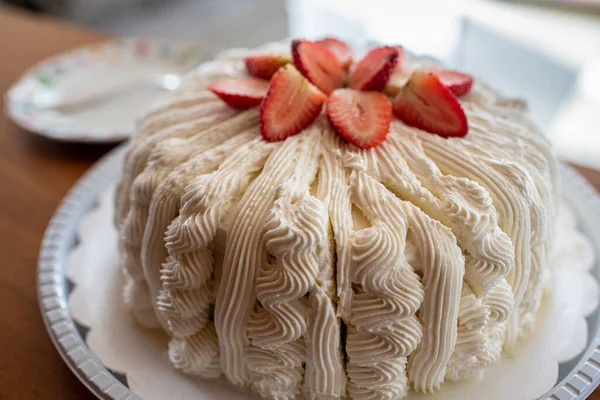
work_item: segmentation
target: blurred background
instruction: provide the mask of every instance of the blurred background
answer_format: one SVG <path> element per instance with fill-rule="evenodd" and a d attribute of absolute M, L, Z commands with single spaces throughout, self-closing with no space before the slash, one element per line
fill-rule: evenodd
<path fill-rule="evenodd" d="M 439 58 L 452 67 L 467 71 L 510 96 L 525 98 L 528 103 L 531 116 L 553 143 L 561 158 L 600 169 L 600 0 L 506 1 L 462 0 L 447 1 L 357 0 L 0 0 L 32 10 L 57 16 L 88 27 L 118 35 L 158 37 L 200 42 L 215 49 L 242 46 L 252 46 L 290 36 L 310 38 L 334 34 L 361 48 L 381 42 L 403 45 L 415 53 L 426 54 Z"/>

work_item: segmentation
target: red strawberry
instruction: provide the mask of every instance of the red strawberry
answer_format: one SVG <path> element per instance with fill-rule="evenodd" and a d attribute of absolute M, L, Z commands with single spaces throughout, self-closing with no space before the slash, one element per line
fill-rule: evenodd
<path fill-rule="evenodd" d="M 372 148 L 383 142 L 388 132 L 392 114 L 392 106 L 390 101 L 385 95 L 375 92 L 363 92 L 351 89 L 337 89 L 328 97 L 326 109 L 327 116 L 331 124 L 337 133 L 351 144 L 364 149 Z"/>
<path fill-rule="evenodd" d="M 281 67 L 291 62 L 291 58 L 289 56 L 280 54 L 255 54 L 249 56 L 244 59 L 247 71 L 249 75 L 259 78 L 270 80 L 274 73 Z"/>
<path fill-rule="evenodd" d="M 323 103 L 326 97 L 319 89 L 312 84 L 292 65 L 287 65 L 277 71 L 272 78 L 267 94 L 262 104 L 260 117 L 261 121 L 261 130 L 263 138 L 268 141 L 278 141 L 300 132 L 306 127 L 320 114 Z"/>
<path fill-rule="evenodd" d="M 397 48 L 386 46 L 382 46 L 373 49 L 362 58 L 354 67 L 351 72 L 349 80 L 349 87 L 354 89 L 366 91 L 372 90 L 377 91 L 383 90 L 391 74 L 398 62 L 399 56 L 399 52 Z"/>
<path fill-rule="evenodd" d="M 418 69 L 413 73 L 405 86 L 393 101 L 394 115 L 408 125 L 445 137 L 466 135 L 468 130 L 467 118 L 459 103 L 451 91 L 441 83 L 436 75 Z"/>
<path fill-rule="evenodd" d="M 352 59 L 353 53 L 351 48 L 344 42 L 338 39 L 331 37 L 327 37 L 316 42 L 328 48 L 336 57 L 340 62 L 345 69 L 349 68 L 352 63 Z"/>
<path fill-rule="evenodd" d="M 430 72 L 435 74 L 438 77 L 442 84 L 449 88 L 456 96 L 460 96 L 464 95 L 469 92 L 472 86 L 473 82 L 473 78 L 468 74 L 453 70 L 449 70 L 437 68 L 427 68 L 425 72 Z"/>
<path fill-rule="evenodd" d="M 291 45 L 294 64 L 299 71 L 310 81 L 321 90 L 327 94 L 339 87 L 343 86 L 346 76 L 346 72 L 332 51 L 320 44 L 305 40 L 294 40 Z"/>
<path fill-rule="evenodd" d="M 250 79 L 230 80 L 220 81 L 209 86 L 208 88 L 230 106 L 234 108 L 241 109 L 251 108 L 260 104 L 268 89 L 268 81 L 254 78 L 248 78 Z"/>

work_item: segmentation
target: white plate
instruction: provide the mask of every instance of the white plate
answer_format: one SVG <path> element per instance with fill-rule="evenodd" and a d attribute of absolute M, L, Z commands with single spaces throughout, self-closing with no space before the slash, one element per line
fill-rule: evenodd
<path fill-rule="evenodd" d="M 115 142 L 128 138 L 134 131 L 136 120 L 144 111 L 155 97 L 165 91 L 178 87 L 181 75 L 200 63 L 206 57 L 207 47 L 202 45 L 140 38 L 120 38 L 75 49 L 43 61 L 28 70 L 7 93 L 5 102 L 6 114 L 25 129 L 57 140 L 83 142 Z"/>

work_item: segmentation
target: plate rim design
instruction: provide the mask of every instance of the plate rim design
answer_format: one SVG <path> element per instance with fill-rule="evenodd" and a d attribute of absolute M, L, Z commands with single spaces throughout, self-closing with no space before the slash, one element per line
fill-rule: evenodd
<path fill-rule="evenodd" d="M 161 38 L 124 36 L 115 38 L 101 40 L 73 48 L 44 59 L 32 65 L 26 69 L 4 94 L 4 113 L 16 124 L 31 133 L 62 142 L 95 143 L 114 143 L 122 141 L 131 136 L 134 132 L 116 131 L 106 131 L 101 135 L 92 135 L 79 130 L 77 123 L 70 126 L 61 125 L 57 127 L 47 123 L 21 93 L 33 81 L 51 81 L 76 69 L 81 68 L 94 62 L 98 59 L 117 59 L 121 47 L 131 48 L 126 54 L 136 57 L 146 57 L 152 53 L 154 59 L 171 60 L 182 67 L 182 71 L 186 71 L 199 64 L 213 53 L 215 49 L 205 43 Z"/>

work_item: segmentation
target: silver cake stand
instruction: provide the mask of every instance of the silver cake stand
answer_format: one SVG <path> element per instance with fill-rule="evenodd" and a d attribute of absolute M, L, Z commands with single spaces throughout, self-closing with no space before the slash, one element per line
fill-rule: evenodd
<path fill-rule="evenodd" d="M 76 184 L 64 199 L 52 218 L 45 233 L 39 257 L 37 281 L 39 302 L 43 319 L 50 337 L 64 361 L 81 381 L 100 399 L 127 400 L 141 399 L 127 387 L 126 377 L 110 371 L 90 352 L 85 341 L 85 327 L 81 327 L 71 318 L 68 307 L 68 297 L 72 287 L 65 274 L 68 254 L 76 244 L 78 227 L 82 217 L 97 204 L 99 197 L 109 186 L 118 180 L 126 147 L 122 145 L 112 151 L 95 164 Z M 585 399 L 600 383 L 600 327 L 598 323 L 599 309 L 588 318 L 588 342 L 586 350 L 573 360 L 560 365 L 558 384 L 541 398 L 552 400 L 564 400 Z M 561 165 L 563 197 L 577 215 L 580 228 L 593 242 L 597 257 L 596 264 L 592 272 L 595 278 L 600 281 L 600 194 L 578 173 L 569 166 Z"/>

